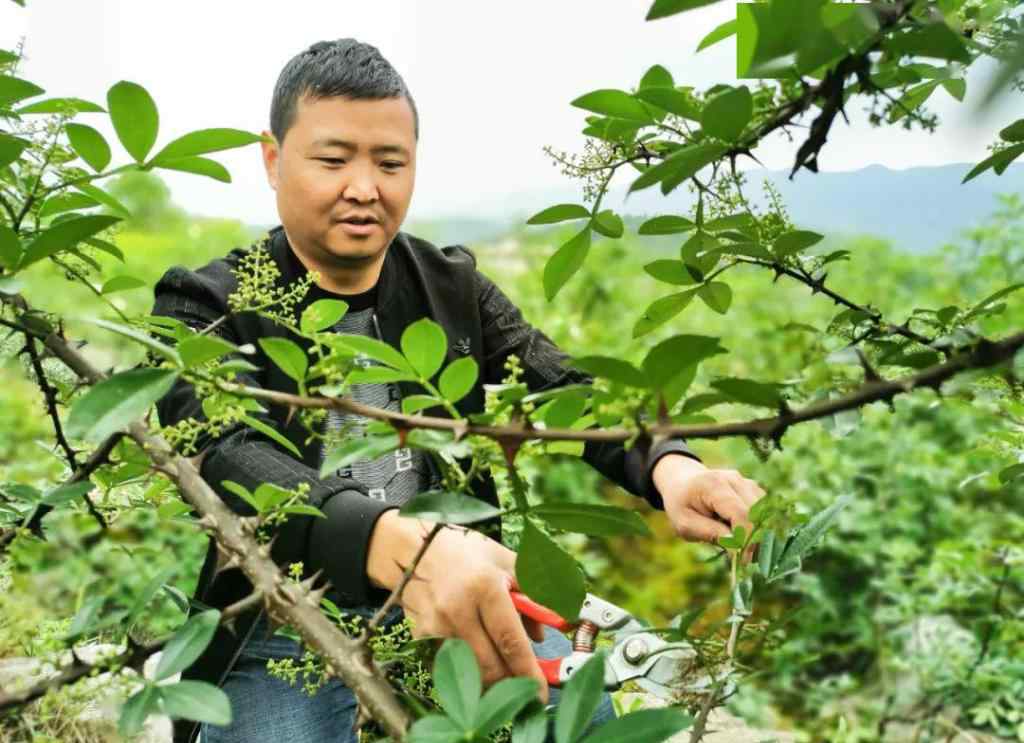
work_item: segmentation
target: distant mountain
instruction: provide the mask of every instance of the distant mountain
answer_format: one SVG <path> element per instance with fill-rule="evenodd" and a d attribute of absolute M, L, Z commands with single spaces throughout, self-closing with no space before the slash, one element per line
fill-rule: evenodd
<path fill-rule="evenodd" d="M 869 234 L 890 240 L 896 248 L 910 252 L 927 252 L 957 238 L 962 231 L 978 224 L 997 208 L 996 194 L 1017 193 L 1024 195 L 1024 165 L 1011 165 L 1000 177 L 990 171 L 964 185 L 960 182 L 973 165 L 968 163 L 894 170 L 875 164 L 856 171 L 811 173 L 803 170 L 792 182 L 785 171 L 749 170 L 747 193 L 758 206 L 764 206 L 762 181 L 768 179 L 777 186 L 793 221 L 802 228 L 814 229 L 835 237 Z M 483 203 L 473 209 L 473 219 L 455 223 L 450 231 L 441 219 L 434 222 L 436 237 L 452 242 L 467 242 L 501 234 L 507 228 L 522 224 L 530 215 L 551 204 L 580 201 L 578 192 L 571 187 L 520 194 L 502 199 L 500 203 Z M 692 206 L 693 196 L 682 186 L 666 198 L 654 187 L 625 198 L 626 187 L 609 192 L 603 204 L 625 215 L 639 216 L 682 212 Z"/>

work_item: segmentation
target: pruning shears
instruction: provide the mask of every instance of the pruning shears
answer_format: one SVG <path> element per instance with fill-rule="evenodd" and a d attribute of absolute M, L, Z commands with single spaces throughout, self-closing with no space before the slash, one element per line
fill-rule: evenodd
<path fill-rule="evenodd" d="M 519 613 L 562 632 L 573 631 L 573 652 L 567 656 L 551 659 L 537 658 L 549 686 L 556 688 L 561 687 L 594 655 L 597 636 L 600 631 L 615 633 L 615 643 L 605 658 L 604 687 L 608 690 L 619 689 L 626 681 L 635 681 L 643 690 L 670 700 L 685 686 L 682 682 L 696 661 L 696 651 L 686 642 L 669 642 L 652 632 L 628 611 L 592 594 L 587 594 L 577 619 L 570 621 L 518 591 L 511 590 L 510 594 L 514 605 Z"/>

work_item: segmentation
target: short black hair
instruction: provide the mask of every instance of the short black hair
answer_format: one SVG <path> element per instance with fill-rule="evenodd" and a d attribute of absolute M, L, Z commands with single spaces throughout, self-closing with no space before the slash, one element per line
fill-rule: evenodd
<path fill-rule="evenodd" d="M 345 97 L 357 100 L 380 100 L 389 98 L 406 97 L 413 112 L 416 140 L 419 135 L 418 113 L 412 97 L 402 78 L 386 58 L 375 47 L 352 38 L 345 38 L 332 41 L 320 41 L 293 57 L 281 71 L 273 92 L 270 115 L 271 130 L 279 145 L 294 122 L 298 101 L 304 97 L 319 99 L 331 97 Z"/>

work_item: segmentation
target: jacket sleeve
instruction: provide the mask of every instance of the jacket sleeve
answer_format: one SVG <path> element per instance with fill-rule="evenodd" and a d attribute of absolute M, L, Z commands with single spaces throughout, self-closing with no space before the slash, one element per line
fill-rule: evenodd
<path fill-rule="evenodd" d="M 253 515 L 252 507 L 222 486 L 224 481 L 235 481 L 251 491 L 264 482 L 291 489 L 303 483 L 309 486 L 308 502 L 322 510 L 326 518 L 293 514 L 276 531 L 277 537 L 272 552 L 273 561 L 286 568 L 289 563 L 302 562 L 308 574 L 321 570 L 347 605 L 363 605 L 379 593 L 367 581 L 365 568 L 368 543 L 378 517 L 392 507 L 366 496 L 364 487 L 354 480 L 332 476 L 321 480 L 317 470 L 301 462 L 270 439 L 242 423 L 212 438 L 208 436 L 199 443 L 204 455 L 199 473 L 231 509 L 241 515 Z M 227 312 L 221 297 L 227 295 L 218 282 L 200 274 L 177 267 L 168 271 L 156 286 L 154 314 L 178 319 L 195 329 L 204 328 Z M 179 380 L 156 406 L 162 425 L 172 425 L 188 418 L 207 420 L 192 385 Z M 239 338 L 230 323 L 222 323 L 214 332 L 235 345 L 254 342 L 256 338 Z M 235 380 L 244 385 L 261 386 L 253 373 L 240 373 Z M 275 421 L 266 414 L 255 414 L 262 422 L 275 427 Z"/>
<path fill-rule="evenodd" d="M 526 322 L 517 306 L 489 279 L 477 270 L 476 275 L 477 292 L 483 329 L 485 368 L 481 371 L 484 382 L 499 383 L 505 374 L 503 367 L 508 356 L 514 353 L 520 359 L 524 370 L 524 380 L 532 392 L 573 384 L 590 384 L 593 378 L 580 370 L 564 365 L 568 357 L 543 333 Z M 654 467 L 659 459 L 669 453 L 678 453 L 699 459 L 681 438 L 666 439 L 645 450 L 638 445 L 626 450 L 623 444 L 586 442 L 582 458 L 604 475 L 635 495 L 644 497 L 656 508 L 663 508 L 661 497 L 654 485 L 652 475 Z"/>

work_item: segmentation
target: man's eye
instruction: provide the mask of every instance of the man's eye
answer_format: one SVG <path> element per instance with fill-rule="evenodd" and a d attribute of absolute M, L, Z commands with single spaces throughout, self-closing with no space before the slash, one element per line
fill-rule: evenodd
<path fill-rule="evenodd" d="M 338 165 L 342 164 L 345 162 L 343 159 L 331 158 L 317 158 L 322 162 Z"/>
<path fill-rule="evenodd" d="M 385 167 L 393 169 L 399 168 L 404 166 L 404 163 L 392 161 L 386 161 L 381 164 Z"/>

